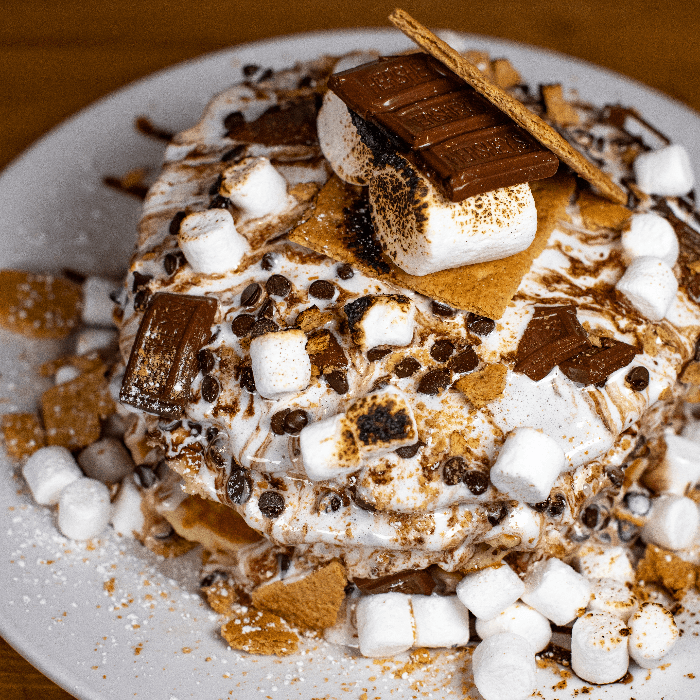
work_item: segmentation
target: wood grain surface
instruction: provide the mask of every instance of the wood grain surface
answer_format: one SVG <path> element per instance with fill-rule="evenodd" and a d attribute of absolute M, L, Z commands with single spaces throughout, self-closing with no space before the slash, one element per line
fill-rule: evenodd
<path fill-rule="evenodd" d="M 386 18 L 397 3 L 429 28 L 450 28 L 523 42 L 566 53 L 617 71 L 667 93 L 700 111 L 700 2 L 671 0 L 662 3 L 645 0 L 582 0 L 558 3 L 551 0 L 442 0 L 438 2 L 366 0 L 283 2 L 276 0 L 148 0 L 2 0 L 0 28 L 0 170 L 49 129 L 93 101 L 138 78 L 178 62 L 237 43 L 304 31 L 359 26 L 390 26 Z M 72 697 L 45 678 L 0 639 L 0 700 L 19 699 L 65 700 Z"/>

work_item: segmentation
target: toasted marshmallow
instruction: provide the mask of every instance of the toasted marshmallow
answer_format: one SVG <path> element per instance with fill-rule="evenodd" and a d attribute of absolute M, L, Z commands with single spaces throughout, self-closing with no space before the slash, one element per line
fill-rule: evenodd
<path fill-rule="evenodd" d="M 524 700 L 532 694 L 536 686 L 536 666 L 534 649 L 527 638 L 508 632 L 501 632 L 489 637 L 477 646 L 472 656 L 472 665 L 475 685 L 485 700 Z"/>
<path fill-rule="evenodd" d="M 344 308 L 350 324 L 352 340 L 365 351 L 380 345 L 407 346 L 412 342 L 415 322 L 415 307 L 407 296 L 399 295 L 370 295 L 358 299 L 348 304 Z"/>
<path fill-rule="evenodd" d="M 228 210 L 217 208 L 189 214 L 182 220 L 178 235 L 178 244 L 194 272 L 206 274 L 220 274 L 237 268 L 244 256 L 250 249 L 247 240 L 237 232 L 231 215 Z"/>
<path fill-rule="evenodd" d="M 645 485 L 657 492 L 665 492 L 683 496 L 689 488 L 700 482 L 700 461 L 697 453 L 698 447 L 697 442 L 668 431 L 664 436 L 666 451 L 663 458 L 654 464 L 644 473 L 642 480 Z"/>
<path fill-rule="evenodd" d="M 619 581 L 608 578 L 600 578 L 592 582 L 593 596 L 588 606 L 588 612 L 603 612 L 615 615 L 625 621 L 637 610 L 638 604 L 637 598 L 627 586 Z"/>
<path fill-rule="evenodd" d="M 414 644 L 414 623 L 410 600 L 410 596 L 396 592 L 364 596 L 357 602 L 356 619 L 360 652 L 367 657 L 385 657 L 408 650 Z"/>
<path fill-rule="evenodd" d="M 112 504 L 110 521 L 117 533 L 127 537 L 134 537 L 143 531 L 145 523 L 145 518 L 142 506 L 142 499 L 139 490 L 131 479 L 123 479 L 116 498 Z"/>
<path fill-rule="evenodd" d="M 647 602 L 642 604 L 641 608 L 629 620 L 630 635 L 628 640 L 630 657 L 641 667 L 649 669 L 658 666 L 675 644 L 679 636 L 679 631 L 676 625 L 673 615 L 660 604 Z"/>
<path fill-rule="evenodd" d="M 679 245 L 677 235 L 668 220 L 653 212 L 635 213 L 630 219 L 629 226 L 622 234 L 621 241 L 625 259 L 628 263 L 635 258 L 646 256 L 654 256 L 662 259 L 670 266 L 674 265 L 678 257 L 679 251 Z"/>
<path fill-rule="evenodd" d="M 521 596 L 525 589 L 524 584 L 515 572 L 506 563 L 467 574 L 457 586 L 456 593 L 461 602 L 479 619 L 490 620 L 498 615 L 514 603 Z"/>
<path fill-rule="evenodd" d="M 134 470 L 135 466 L 131 457 L 121 440 L 107 436 L 91 444 L 82 450 L 78 456 L 78 463 L 86 476 L 103 482 L 107 484 L 112 484 L 120 481 Z"/>
<path fill-rule="evenodd" d="M 676 296 L 678 289 L 678 284 L 672 269 L 665 261 L 660 258 L 649 256 L 642 256 L 634 259 L 616 285 L 616 290 L 620 293 L 644 316 L 652 321 L 660 321 L 665 317 Z"/>
<path fill-rule="evenodd" d="M 311 379 L 311 363 L 306 348 L 307 337 L 302 330 L 295 329 L 268 333 L 253 339 L 250 346 L 250 353 L 256 389 L 261 396 L 268 399 L 278 398 L 290 392 L 301 391 L 307 387 Z"/>
<path fill-rule="evenodd" d="M 517 428 L 509 434 L 490 473 L 490 479 L 494 486 L 514 499 L 530 503 L 542 502 L 548 497 L 555 480 L 566 464 L 565 454 L 557 441 L 540 431 L 526 427 Z"/>
<path fill-rule="evenodd" d="M 420 276 L 443 270 L 507 257 L 526 249 L 533 242 L 537 227 L 537 214 L 533 196 L 527 183 L 495 190 L 457 202 L 449 201 L 421 174 L 409 167 L 400 172 L 388 165 L 373 172 L 369 187 L 370 203 L 375 230 L 384 250 L 396 265 L 409 274 Z"/>
<path fill-rule="evenodd" d="M 612 579 L 624 583 L 634 581 L 634 570 L 628 556 L 626 549 L 620 546 L 604 546 L 593 544 L 587 544 L 580 548 L 576 557 L 576 565 L 581 574 L 590 579 Z"/>
<path fill-rule="evenodd" d="M 119 292 L 121 285 L 113 281 L 102 277 L 90 276 L 85 281 L 82 286 L 83 299 L 82 316 L 83 324 L 99 326 L 114 326 L 113 314 L 114 304 L 110 295 Z"/>
<path fill-rule="evenodd" d="M 633 164 L 637 184 L 644 193 L 666 196 L 683 196 L 690 192 L 694 184 L 694 176 L 688 153 L 681 144 L 673 144 L 662 148 L 638 155 Z"/>
<path fill-rule="evenodd" d="M 58 504 L 58 528 L 64 536 L 77 540 L 86 540 L 94 538 L 100 535 L 108 524 L 110 517 L 110 501 L 109 490 L 106 485 L 99 481 L 87 478 L 80 478 L 67 486 L 62 490 Z"/>
<path fill-rule="evenodd" d="M 287 184 L 284 178 L 271 163 L 269 159 L 264 157 L 252 157 L 246 158 L 224 170 L 219 188 L 219 194 L 230 199 L 235 206 L 242 210 L 244 218 L 259 218 L 269 215 L 279 213 L 291 205 L 291 201 L 287 191 Z"/>
<path fill-rule="evenodd" d="M 509 510 L 508 515 L 488 532 L 490 539 L 503 535 L 515 536 L 520 539 L 519 549 L 532 550 L 539 544 L 545 519 L 544 514 L 538 512 L 524 503 L 520 503 Z"/>
<path fill-rule="evenodd" d="M 41 448 L 28 457 L 22 468 L 22 473 L 36 502 L 43 505 L 53 505 L 58 503 L 61 491 L 71 483 L 83 477 L 82 473 L 76 461 L 72 455 L 64 446 L 49 446 Z"/>
<path fill-rule="evenodd" d="M 642 538 L 645 542 L 655 544 L 665 549 L 674 550 L 684 549 L 692 544 L 700 524 L 700 516 L 697 505 L 690 498 L 669 494 L 664 494 L 654 500 L 650 516 L 642 530 Z"/>
<path fill-rule="evenodd" d="M 310 424 L 303 428 L 299 436 L 302 461 L 308 478 L 314 481 L 332 479 L 342 474 L 359 469 L 360 465 L 359 449 L 353 433 L 348 430 L 344 414 L 339 414 L 330 418 Z"/>
<path fill-rule="evenodd" d="M 517 601 L 495 617 L 488 620 L 476 618 L 476 631 L 483 641 L 497 633 L 508 632 L 520 635 L 528 640 L 536 652 L 543 650 L 551 642 L 552 632 L 549 620 L 533 608 L 521 602 Z"/>
<path fill-rule="evenodd" d="M 534 563 L 524 580 L 526 591 L 521 597 L 523 601 L 538 611 L 554 623 L 560 625 L 565 625 L 583 612 L 588 604 L 592 594 L 591 583 L 570 566 L 555 558 L 551 558 Z"/>
<path fill-rule="evenodd" d="M 572 629 L 571 648 L 571 665 L 576 674 L 585 681 L 600 684 L 615 682 L 626 674 L 629 662 L 627 631 L 624 620 L 608 613 L 588 613 L 576 621 Z"/>
<path fill-rule="evenodd" d="M 470 635 L 469 624 L 469 612 L 456 596 L 422 595 L 411 595 L 411 601 L 415 624 L 415 646 L 431 648 L 464 646 L 468 644 Z"/>

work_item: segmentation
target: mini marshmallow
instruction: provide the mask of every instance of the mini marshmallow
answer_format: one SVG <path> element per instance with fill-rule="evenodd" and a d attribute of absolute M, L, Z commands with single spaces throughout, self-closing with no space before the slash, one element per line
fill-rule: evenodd
<path fill-rule="evenodd" d="M 347 473 L 360 468 L 359 450 L 352 432 L 345 427 L 345 414 L 338 414 L 330 418 L 312 423 L 303 428 L 299 436 L 301 454 L 304 468 L 309 479 L 316 481 L 336 478 L 342 474 Z"/>
<path fill-rule="evenodd" d="M 108 437 L 99 440 L 83 449 L 78 456 L 78 463 L 86 476 L 103 482 L 107 484 L 117 483 L 133 471 L 135 467 L 133 460 L 121 441 L 112 437 Z"/>
<path fill-rule="evenodd" d="M 86 540 L 99 536 L 108 524 L 110 517 L 110 500 L 109 491 L 106 485 L 99 481 L 87 478 L 80 478 L 67 486 L 62 490 L 58 504 L 58 528 L 64 536 L 76 540 Z"/>
<path fill-rule="evenodd" d="M 68 364 L 59 368 L 54 375 L 54 380 L 56 385 L 66 383 L 75 379 L 80 375 L 80 369 Z"/>
<path fill-rule="evenodd" d="M 385 657 L 408 650 L 414 644 L 414 624 L 410 596 L 400 593 L 392 592 L 381 594 L 363 596 L 358 600 L 356 611 L 356 622 L 361 654 L 366 657 Z"/>
<path fill-rule="evenodd" d="M 72 455 L 64 446 L 49 446 L 40 448 L 29 457 L 22 467 L 22 473 L 36 502 L 42 505 L 54 505 L 58 502 L 61 491 L 71 483 L 83 477 L 82 473 L 76 461 Z"/>
<path fill-rule="evenodd" d="M 460 601 L 457 596 L 419 595 L 411 595 L 411 601 L 415 624 L 415 646 L 432 648 L 464 646 L 468 644 L 470 635 L 468 610 Z"/>
<path fill-rule="evenodd" d="M 112 345 L 116 345 L 117 341 L 117 331 L 112 329 L 88 328 L 80 331 L 77 337 L 75 351 L 77 355 L 85 355 L 95 350 L 99 350 L 107 348 Z"/>
<path fill-rule="evenodd" d="M 671 267 L 661 259 L 653 256 L 642 256 L 634 259 L 616 285 L 616 290 L 621 294 L 644 316 L 652 321 L 660 321 L 665 317 L 675 298 L 678 290 L 678 283 Z"/>
<path fill-rule="evenodd" d="M 113 314 L 114 304 L 110 295 L 120 291 L 121 285 L 111 280 L 94 276 L 89 276 L 82 285 L 83 302 L 82 315 L 82 322 L 88 325 L 103 326 L 114 326 Z"/>
<path fill-rule="evenodd" d="M 461 602 L 479 619 L 489 620 L 497 616 L 514 603 L 524 593 L 525 585 L 515 572 L 507 564 L 503 563 L 499 566 L 489 567 L 466 575 L 458 585 L 456 589 L 456 593 Z"/>
<path fill-rule="evenodd" d="M 514 430 L 508 435 L 490 472 L 490 479 L 495 487 L 512 498 L 529 503 L 538 503 L 546 500 L 557 477 L 564 468 L 566 463 L 564 451 L 555 439 L 538 430 L 526 426 Z"/>
<path fill-rule="evenodd" d="M 533 242 L 537 228 L 537 213 L 532 193 L 527 183 L 489 191 L 458 202 L 448 201 L 424 175 L 411 168 L 399 171 L 390 164 L 381 169 L 375 170 L 369 184 L 369 194 L 372 217 L 376 233 L 384 250 L 397 266 L 409 274 L 420 276 L 447 269 L 504 258 L 526 249 Z"/>
<path fill-rule="evenodd" d="M 529 641 L 535 652 L 545 649 L 551 640 L 552 632 L 549 620 L 533 608 L 517 600 L 515 603 L 490 620 L 476 618 L 476 632 L 484 640 L 498 633 L 508 632 L 522 636 Z"/>
<path fill-rule="evenodd" d="M 694 183 L 694 176 L 688 153 L 681 144 L 672 144 L 665 147 L 638 155 L 633 165 L 636 180 L 639 187 L 644 193 L 666 196 L 684 196 L 692 190 Z"/>
<path fill-rule="evenodd" d="M 635 578 L 635 573 L 626 550 L 620 546 L 604 546 L 593 544 L 588 544 L 581 547 L 576 556 L 576 566 L 580 573 L 589 579 L 599 579 L 604 578 L 616 580 L 622 583 L 633 582 Z"/>
<path fill-rule="evenodd" d="M 669 494 L 664 494 L 654 500 L 651 513 L 641 532 L 642 539 L 648 543 L 652 543 L 669 550 L 679 550 L 688 547 L 692 544 L 700 524 L 700 516 L 697 505 L 690 498 Z"/>
<path fill-rule="evenodd" d="M 501 632 L 487 638 L 476 647 L 472 656 L 472 666 L 475 685 L 485 700 L 524 700 L 532 694 L 536 687 L 536 665 L 534 648 L 526 638 L 510 632 Z"/>
<path fill-rule="evenodd" d="M 672 267 L 678 258 L 679 250 L 678 238 L 672 226 L 667 219 L 653 212 L 648 212 L 631 215 L 629 228 L 622 233 L 621 239 L 625 260 L 629 262 L 636 257 L 651 256 L 660 258 Z"/>
<path fill-rule="evenodd" d="M 657 492 L 665 492 L 683 496 L 688 489 L 700 481 L 700 458 L 698 458 L 698 446 L 696 442 L 685 437 L 679 436 L 669 430 L 664 436 L 666 450 L 663 458 L 646 470 L 642 480 L 645 485 Z"/>
<path fill-rule="evenodd" d="M 592 590 L 590 582 L 568 565 L 556 558 L 552 558 L 537 562 L 532 566 L 525 579 L 525 593 L 521 596 L 522 600 L 557 625 L 565 625 L 583 612 L 590 601 Z"/>
<path fill-rule="evenodd" d="M 117 496 L 112 504 L 110 522 L 118 534 L 129 537 L 134 537 L 143 532 L 145 521 L 142 505 L 142 499 L 140 491 L 131 479 L 123 479 Z"/>
<path fill-rule="evenodd" d="M 187 261 L 194 272 L 206 274 L 220 274 L 237 269 L 243 258 L 250 250 L 248 242 L 236 229 L 232 216 L 228 210 L 216 208 L 189 214 L 181 221 L 178 237 L 178 243 Z"/>
<path fill-rule="evenodd" d="M 600 578 L 592 582 L 593 597 L 588 606 L 588 612 L 603 612 L 612 614 L 626 621 L 637 610 L 638 600 L 632 591 L 622 582 L 607 578 Z"/>
<path fill-rule="evenodd" d="M 305 390 L 311 379 L 311 363 L 306 348 L 307 337 L 299 328 L 283 331 L 267 333 L 253 339 L 250 346 L 250 353 L 256 389 L 261 396 L 268 399 L 276 399 L 288 393 Z"/>
<path fill-rule="evenodd" d="M 679 636 L 679 631 L 676 625 L 673 615 L 660 604 L 647 602 L 642 604 L 640 608 L 631 618 L 628 623 L 630 631 L 629 642 L 629 653 L 632 659 L 640 666 L 648 669 L 657 667 L 674 646 Z"/>
<path fill-rule="evenodd" d="M 361 347 L 365 351 L 380 345 L 406 346 L 412 342 L 415 322 L 415 307 L 407 296 L 399 295 L 375 295 L 363 297 L 345 306 L 345 310 L 350 322 L 351 333 L 353 342 Z"/>
<path fill-rule="evenodd" d="M 573 671 L 583 680 L 598 684 L 612 683 L 622 678 L 627 672 L 629 662 L 627 629 L 623 620 L 615 615 L 602 613 L 588 613 L 576 621 L 572 629 L 571 646 L 571 663 Z"/>
<path fill-rule="evenodd" d="M 287 184 L 285 179 L 266 157 L 249 157 L 225 169 L 222 175 L 222 179 L 219 189 L 221 195 L 230 199 L 235 206 L 242 210 L 244 218 L 259 218 L 269 215 L 279 213 L 291 205 L 291 199 L 287 193 Z"/>

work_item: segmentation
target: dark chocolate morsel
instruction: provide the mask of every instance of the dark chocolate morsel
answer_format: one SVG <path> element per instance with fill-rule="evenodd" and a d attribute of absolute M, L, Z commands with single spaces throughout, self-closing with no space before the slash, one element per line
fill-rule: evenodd
<path fill-rule="evenodd" d="M 431 357 L 437 361 L 443 363 L 447 361 L 451 357 L 454 352 L 454 344 L 449 339 L 439 339 L 431 346 L 430 353 Z"/>
<path fill-rule="evenodd" d="M 270 421 L 271 428 L 274 434 L 279 435 L 285 435 L 284 422 L 286 417 L 290 411 L 290 409 L 284 409 L 277 412 L 272 415 Z"/>
<path fill-rule="evenodd" d="M 608 376 L 617 370 L 629 364 L 637 353 L 637 349 L 633 346 L 623 342 L 609 338 L 603 338 L 601 347 L 592 346 L 564 361 L 559 364 L 560 369 L 569 379 L 587 385 L 604 386 Z"/>
<path fill-rule="evenodd" d="M 342 395 L 348 392 L 349 388 L 346 371 L 342 370 L 333 370 L 324 374 L 324 377 L 329 386 L 338 394 Z"/>
<path fill-rule="evenodd" d="M 291 282 L 285 277 L 283 275 L 275 274 L 268 279 L 265 285 L 266 291 L 272 296 L 276 296 L 284 299 L 291 291 Z"/>
<path fill-rule="evenodd" d="M 241 306 L 246 307 L 250 307 L 255 306 L 261 297 L 262 289 L 260 285 L 256 283 L 250 283 L 243 291 L 241 295 Z"/>
<path fill-rule="evenodd" d="M 581 514 L 581 522 L 587 527 L 593 530 L 603 530 L 609 524 L 610 518 L 608 510 L 602 504 L 594 503 L 586 507 Z"/>
<path fill-rule="evenodd" d="M 243 505 L 248 501 L 252 493 L 253 483 L 248 473 L 244 468 L 237 464 L 233 464 L 231 472 L 226 484 L 226 492 L 231 502 L 235 505 Z"/>
<path fill-rule="evenodd" d="M 467 346 L 464 350 L 451 358 L 448 366 L 454 373 L 463 373 L 470 372 L 476 368 L 479 363 L 479 359 L 472 346 Z"/>
<path fill-rule="evenodd" d="M 334 297 L 336 289 L 335 285 L 327 280 L 316 280 L 310 285 L 309 290 L 310 297 L 311 296 L 318 299 L 329 300 Z"/>
<path fill-rule="evenodd" d="M 436 395 L 449 386 L 451 379 L 451 371 L 447 368 L 432 369 L 422 376 L 418 384 L 417 389 L 418 393 L 430 395 Z"/>
<path fill-rule="evenodd" d="M 557 493 L 547 499 L 546 515 L 552 518 L 558 518 L 563 514 L 566 508 L 566 501 L 563 495 L 559 493 Z"/>
<path fill-rule="evenodd" d="M 272 77 L 274 73 L 272 69 L 267 67 L 257 79 L 258 84 L 259 83 L 268 80 Z"/>
<path fill-rule="evenodd" d="M 282 553 L 277 555 L 277 559 L 279 572 L 280 580 L 284 579 L 284 578 L 288 572 L 291 565 L 291 558 L 286 554 Z"/>
<path fill-rule="evenodd" d="M 214 403 L 218 397 L 220 392 L 220 385 L 217 379 L 211 375 L 205 375 L 202 381 L 201 390 L 202 399 L 209 403 Z"/>
<path fill-rule="evenodd" d="M 227 448 L 228 440 L 222 435 L 216 435 L 210 442 L 205 451 L 205 461 L 211 466 L 216 469 L 221 469 L 226 466 Z"/>
<path fill-rule="evenodd" d="M 489 335 L 495 328 L 495 321 L 489 318 L 472 313 L 469 313 L 466 319 L 466 326 L 468 330 L 478 335 L 483 336 Z"/>
<path fill-rule="evenodd" d="M 242 70 L 244 76 L 248 78 L 253 76 L 257 72 L 260 70 L 260 66 L 253 64 L 244 65 Z"/>
<path fill-rule="evenodd" d="M 189 427 L 190 435 L 197 436 L 201 435 L 202 431 L 202 427 L 201 423 L 197 422 L 189 422 Z"/>
<path fill-rule="evenodd" d="M 277 331 L 278 327 L 276 323 L 270 319 L 266 318 L 257 319 L 251 329 L 251 338 L 255 338 L 268 333 Z"/>
<path fill-rule="evenodd" d="M 200 371 L 205 375 L 210 373 L 216 367 L 216 358 L 213 352 L 209 348 L 204 348 L 198 352 L 198 360 Z"/>
<path fill-rule="evenodd" d="M 431 309 L 432 313 L 438 316 L 449 318 L 454 316 L 457 313 L 454 309 L 444 304 L 432 300 L 431 305 Z"/>
<path fill-rule="evenodd" d="M 229 162 L 236 163 L 243 159 L 245 155 L 247 150 L 247 146 L 243 144 L 239 144 L 233 148 L 228 150 L 222 155 L 220 160 L 223 162 Z"/>
<path fill-rule="evenodd" d="M 407 459 L 413 458 L 424 444 L 422 441 L 418 441 L 418 442 L 412 445 L 401 447 L 395 450 L 396 453 L 400 458 Z"/>
<path fill-rule="evenodd" d="M 144 488 L 149 488 L 155 484 L 158 480 L 154 470 L 153 470 L 152 466 L 145 464 L 140 464 L 135 467 L 134 473 L 134 477 L 138 485 Z"/>
<path fill-rule="evenodd" d="M 456 485 L 463 481 L 463 477 L 467 474 L 467 465 L 465 459 L 459 456 L 453 456 L 447 460 L 443 466 L 443 480 L 446 484 L 451 486 Z"/>
<path fill-rule="evenodd" d="M 317 502 L 318 512 L 329 513 L 337 512 L 343 505 L 343 498 L 338 493 L 331 491 L 325 491 L 319 498 Z"/>
<path fill-rule="evenodd" d="M 296 409 L 290 411 L 285 417 L 283 422 L 284 430 L 287 434 L 294 435 L 298 435 L 301 431 L 309 422 L 308 414 L 302 409 Z"/>
<path fill-rule="evenodd" d="M 252 329 L 257 319 L 253 315 L 247 314 L 240 314 L 233 319 L 231 326 L 233 333 L 238 337 L 244 337 L 248 335 Z"/>
<path fill-rule="evenodd" d="M 149 300 L 151 293 L 147 288 L 142 288 L 135 294 L 134 299 L 134 309 L 138 311 L 143 311 L 147 308 Z"/>
<path fill-rule="evenodd" d="M 153 278 L 153 276 L 148 274 L 143 274 L 137 271 L 136 270 L 133 274 L 132 292 L 137 292 L 141 288 L 146 286 Z"/>
<path fill-rule="evenodd" d="M 180 250 L 175 252 L 170 252 L 164 257 L 163 264 L 165 271 L 169 276 L 173 274 L 186 263 L 184 255 Z"/>
<path fill-rule="evenodd" d="M 230 113 L 225 117 L 223 121 L 224 127 L 228 133 L 241 127 L 245 124 L 245 118 L 241 111 L 235 111 Z"/>
<path fill-rule="evenodd" d="M 208 209 L 229 209 L 231 203 L 230 199 L 221 195 L 217 194 L 213 198 L 208 206 Z"/>
<path fill-rule="evenodd" d="M 274 315 L 275 308 L 275 304 L 272 299 L 268 298 L 262 305 L 257 314 L 258 319 L 262 318 L 273 319 Z"/>
<path fill-rule="evenodd" d="M 239 375 L 239 380 L 240 386 L 246 390 L 251 393 L 255 393 L 256 389 L 254 377 L 251 365 L 244 365 L 240 368 Z"/>
<path fill-rule="evenodd" d="M 170 235 L 178 235 L 182 221 L 186 216 L 188 212 L 182 211 L 178 211 L 175 215 L 171 221 L 168 229 Z"/>
<path fill-rule="evenodd" d="M 268 252 L 262 257 L 261 261 L 261 265 L 262 269 L 266 271 L 270 271 L 274 268 L 275 264 L 275 257 L 274 253 Z"/>
<path fill-rule="evenodd" d="M 421 368 L 421 364 L 414 358 L 409 356 L 404 358 L 394 367 L 393 372 L 398 378 L 405 378 L 411 376 Z"/>
<path fill-rule="evenodd" d="M 635 367 L 626 375 L 625 380 L 628 386 L 635 391 L 643 391 L 649 386 L 649 372 L 647 368 L 642 366 Z"/>
<path fill-rule="evenodd" d="M 409 570 L 377 578 L 354 578 L 353 581 L 363 594 L 379 594 L 397 592 L 411 595 L 431 595 L 436 585 L 432 576 L 425 570 Z"/>
<path fill-rule="evenodd" d="M 508 506 L 504 503 L 494 503 L 486 505 L 487 521 L 493 526 L 498 525 L 508 514 Z"/>
<path fill-rule="evenodd" d="M 391 352 L 391 348 L 379 346 L 371 349 L 367 353 L 367 359 L 371 362 L 377 361 L 381 359 L 387 355 Z"/>
<path fill-rule="evenodd" d="M 354 276 L 354 272 L 351 265 L 347 264 L 340 264 L 336 269 L 336 273 L 340 279 L 345 280 L 349 280 Z"/>
<path fill-rule="evenodd" d="M 464 473 L 462 477 L 462 481 L 473 495 L 482 495 L 488 489 L 489 483 L 489 479 L 486 474 L 476 469 L 472 469 Z"/>
<path fill-rule="evenodd" d="M 259 496 L 258 505 L 260 511 L 266 518 L 273 519 L 279 517 L 285 509 L 285 501 L 283 495 L 276 491 L 265 491 Z"/>

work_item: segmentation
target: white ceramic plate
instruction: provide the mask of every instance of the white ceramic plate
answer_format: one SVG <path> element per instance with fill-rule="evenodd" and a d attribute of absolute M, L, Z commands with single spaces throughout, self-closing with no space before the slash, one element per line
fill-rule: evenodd
<path fill-rule="evenodd" d="M 110 534 L 93 549 L 59 536 L 52 511 L 33 505 L 6 459 L 0 457 L 0 633 L 34 665 L 80 700 L 143 698 L 150 700 L 196 698 L 359 698 L 463 697 L 465 654 L 438 653 L 435 663 L 416 669 L 405 666 L 407 658 L 380 665 L 319 642 L 304 644 L 304 653 L 285 658 L 250 657 L 230 651 L 218 635 L 217 619 L 197 595 L 197 552 L 174 562 L 160 560 L 140 547 Z M 196 121 L 210 96 L 241 78 L 241 66 L 251 63 L 278 68 L 325 53 L 374 48 L 388 53 L 410 45 L 397 31 L 361 30 L 302 35 L 237 47 L 166 70 L 103 99 L 46 135 L 0 176 L 0 266 L 40 270 L 73 269 L 119 276 L 126 266 L 139 214 L 139 202 L 101 185 L 104 175 L 121 175 L 136 167 L 158 168 L 163 146 L 134 132 L 134 117 L 147 114 L 154 123 L 177 132 Z M 700 174 L 700 116 L 671 99 L 605 70 L 562 56 L 527 47 L 478 37 L 464 36 L 470 47 L 510 58 L 529 82 L 561 82 L 595 104 L 618 102 L 639 108 L 646 117 L 674 139 L 685 144 Z M 700 650 L 689 621 L 668 668 L 649 674 L 633 666 L 633 685 L 591 688 L 588 697 L 684 700 L 700 696 L 700 680 L 686 677 L 698 668 Z M 43 385 L 34 375 L 38 362 L 62 350 L 57 343 L 29 343 L 4 333 L 0 337 L 0 407 L 3 413 L 32 408 Z M 569 678 L 565 689 L 553 687 L 562 677 L 539 670 L 540 689 L 544 698 L 572 698 L 585 684 Z"/>

